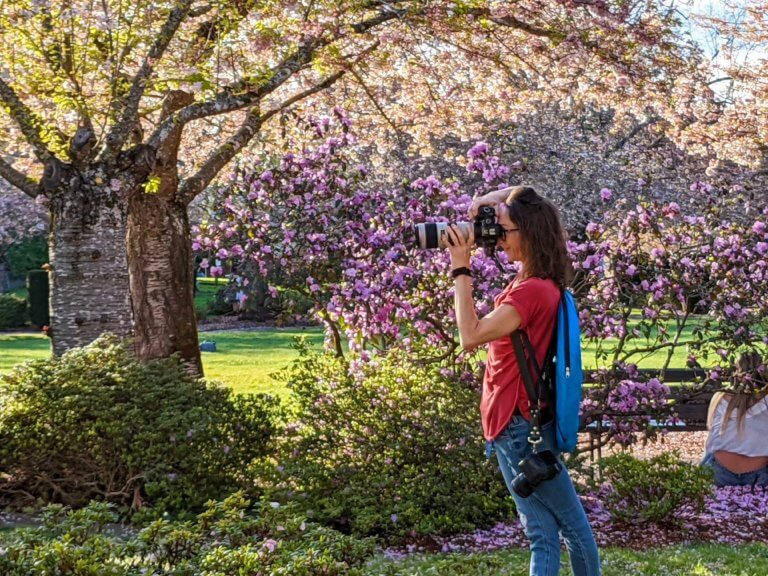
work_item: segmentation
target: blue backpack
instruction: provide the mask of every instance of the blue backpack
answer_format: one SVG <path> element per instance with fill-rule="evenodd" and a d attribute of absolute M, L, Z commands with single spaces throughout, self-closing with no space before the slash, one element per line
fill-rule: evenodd
<path fill-rule="evenodd" d="M 558 450 L 562 452 L 570 452 L 575 449 L 580 421 L 579 417 L 583 379 L 579 319 L 574 297 L 569 291 L 565 290 L 559 304 L 551 343 L 543 366 L 539 367 L 533 347 L 524 331 L 518 330 L 511 335 L 512 341 L 531 405 L 535 406 L 539 398 L 545 400 L 553 413 L 556 430 L 556 442 Z M 531 374 L 529 361 L 534 366 L 538 386 L 534 387 L 534 380 Z"/>

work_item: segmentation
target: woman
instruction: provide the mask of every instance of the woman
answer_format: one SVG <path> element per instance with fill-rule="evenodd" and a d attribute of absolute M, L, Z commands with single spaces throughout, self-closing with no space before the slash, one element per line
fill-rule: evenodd
<path fill-rule="evenodd" d="M 530 574 L 536 576 L 558 575 L 560 563 L 560 533 L 565 540 L 574 576 L 591 576 L 600 574 L 598 550 L 583 508 L 565 467 L 550 480 L 540 482 L 528 498 L 519 497 L 512 489 L 512 481 L 520 472 L 519 463 L 533 452 L 528 440 L 531 428 L 528 399 L 509 335 L 517 329 L 525 330 L 536 352 L 537 362 L 542 365 L 552 335 L 559 301 L 567 283 L 570 267 L 565 245 L 565 235 L 556 207 L 530 187 L 518 186 L 474 199 L 470 212 L 473 217 L 480 205 L 495 205 L 498 222 L 505 232 L 497 245 L 507 254 L 509 260 L 519 262 L 521 267 L 515 278 L 495 299 L 495 309 L 480 320 L 477 316 L 473 299 L 470 264 L 473 236 L 465 239 L 455 225 L 448 230 L 453 279 L 455 283 L 455 309 L 461 345 L 468 350 L 489 343 L 480 410 L 484 433 L 491 449 L 495 449 L 504 479 L 515 501 L 520 518 L 531 544 Z M 538 450 L 556 452 L 552 418 L 541 426 L 543 441 Z"/>
<path fill-rule="evenodd" d="M 716 486 L 768 486 L 768 409 L 768 382 L 760 373 L 759 368 L 764 365 L 758 352 L 747 352 L 739 357 L 733 379 L 734 392 L 716 392 L 710 403 L 707 425 L 709 433 L 706 445 L 706 460 L 713 466 Z"/>

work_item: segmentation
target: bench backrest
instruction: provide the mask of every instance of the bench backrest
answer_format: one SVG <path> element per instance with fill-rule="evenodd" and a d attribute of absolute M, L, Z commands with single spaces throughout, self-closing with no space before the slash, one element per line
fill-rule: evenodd
<path fill-rule="evenodd" d="M 708 386 L 702 387 L 700 384 L 694 387 L 681 386 L 672 388 L 672 399 L 675 405 L 675 410 L 681 423 L 677 424 L 667 423 L 659 423 L 658 427 L 673 431 L 689 431 L 706 430 L 707 413 L 710 401 L 716 389 Z M 664 371 L 648 369 L 639 370 L 644 380 L 656 377 L 666 383 L 681 384 L 703 382 L 706 378 L 706 372 L 701 369 L 668 369 Z M 587 371 L 585 375 L 585 384 L 594 383 L 589 380 L 591 374 Z"/>

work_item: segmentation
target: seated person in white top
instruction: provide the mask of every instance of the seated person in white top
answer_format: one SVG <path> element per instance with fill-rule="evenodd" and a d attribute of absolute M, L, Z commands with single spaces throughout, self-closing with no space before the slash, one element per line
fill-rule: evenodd
<path fill-rule="evenodd" d="M 753 351 L 744 353 L 739 357 L 732 381 L 732 390 L 716 392 L 710 403 L 707 425 L 709 433 L 706 445 L 705 461 L 711 461 L 715 475 L 715 485 L 720 486 L 768 486 L 768 381 L 765 364 L 758 353 Z"/>

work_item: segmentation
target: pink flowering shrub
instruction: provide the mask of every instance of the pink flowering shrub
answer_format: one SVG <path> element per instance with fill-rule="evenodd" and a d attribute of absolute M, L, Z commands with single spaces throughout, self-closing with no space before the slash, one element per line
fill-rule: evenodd
<path fill-rule="evenodd" d="M 733 216 L 726 201 L 708 202 L 705 197 L 700 215 L 684 215 L 675 203 L 661 204 L 650 202 L 629 206 L 620 201 L 598 221 L 587 225 L 585 241 L 570 243 L 570 249 L 579 278 L 577 289 L 580 295 L 582 328 L 585 338 L 598 345 L 598 356 L 610 364 L 638 362 L 650 353 L 659 352 L 665 355 L 664 367 L 668 366 L 676 348 L 687 345 L 690 365 L 732 362 L 739 348 L 766 340 L 766 310 L 764 296 L 768 287 L 768 231 L 765 224 L 766 213 L 747 219 Z"/>
<path fill-rule="evenodd" d="M 232 263 L 244 305 L 278 306 L 285 315 L 296 318 L 297 308 L 279 295 L 288 289 L 310 304 L 309 316 L 325 323 L 328 347 L 343 356 L 345 340 L 353 351 L 400 348 L 452 371 L 454 364 L 476 359 L 476 353 L 462 353 L 457 340 L 447 251 L 414 248 L 412 224 L 425 221 L 453 221 L 464 218 L 472 197 L 455 182 L 443 182 L 435 176 L 417 179 L 398 189 L 386 189 L 373 180 L 356 143 L 353 127 L 342 111 L 335 109 L 333 117 L 308 119 L 304 146 L 296 144 L 282 156 L 236 172 L 224 189 L 225 200 L 200 228 L 194 246 L 208 267 L 215 260 Z M 584 415 L 610 412 L 608 441 L 627 445 L 655 429 L 649 423 L 672 418 L 664 379 L 643 381 L 631 369 L 653 354 L 668 369 L 677 350 L 686 349 L 688 366 L 708 366 L 712 376 L 724 373 L 740 349 L 766 340 L 768 232 L 765 213 L 742 219 L 709 187 L 696 185 L 702 195 L 701 214 L 683 214 L 678 204 L 644 201 L 632 206 L 614 196 L 610 189 L 595 187 L 606 209 L 600 218 L 574 234 L 569 248 L 578 277 L 574 288 L 579 301 L 584 343 L 595 349 L 600 385 L 589 392 Z M 500 162 L 485 142 L 478 142 L 467 151 L 467 170 L 481 182 L 472 192 L 484 192 L 508 184 L 514 170 Z M 473 259 L 474 290 L 480 316 L 492 309 L 492 299 L 509 277 L 499 273 L 493 260 L 479 251 Z"/>
<path fill-rule="evenodd" d="M 251 300 L 261 298 L 267 306 L 276 302 L 280 288 L 292 289 L 314 304 L 310 313 L 324 323 L 338 352 L 342 336 L 354 347 L 382 350 L 394 345 L 408 347 L 418 339 L 457 352 L 458 345 L 452 308 L 452 284 L 447 276 L 449 260 L 445 250 L 418 250 L 414 244 L 413 225 L 418 222 L 453 220 L 466 213 L 472 198 L 454 183 L 443 183 L 434 176 L 413 181 L 406 189 L 382 189 L 369 179 L 369 170 L 358 156 L 350 123 L 340 110 L 334 111 L 334 118 L 310 119 L 306 125 L 311 145 L 288 152 L 265 168 L 241 170 L 225 187 L 225 201 L 210 219 L 199 226 L 193 246 L 208 267 L 214 259 L 233 261 L 238 269 L 233 279 Z M 472 261 L 481 314 L 490 310 L 492 295 L 502 287 L 494 262 L 481 253 Z M 484 158 L 486 153 L 478 146 L 469 151 L 472 171 L 482 172 L 486 179 L 498 179 L 505 174 L 505 169 Z M 261 296 L 255 292 L 258 278 L 268 283 Z M 296 312 L 287 307 L 284 313 Z"/>
<path fill-rule="evenodd" d="M 584 342 L 594 346 L 598 363 L 608 368 L 595 374 L 598 385 L 588 391 L 583 410 L 588 422 L 603 411 L 608 441 L 627 446 L 641 437 L 655 434 L 649 423 L 675 421 L 667 399 L 670 390 L 659 380 L 638 381 L 637 365 L 651 355 L 662 359 L 662 372 L 670 366 L 676 350 L 686 350 L 688 368 L 708 367 L 688 391 L 694 391 L 705 375 L 712 383 L 724 379 L 740 350 L 767 342 L 768 314 L 764 295 L 768 287 L 766 212 L 749 218 L 736 217 L 730 202 L 716 198 L 711 188 L 701 188 L 703 209 L 699 215 L 682 214 L 676 203 L 643 202 L 632 207 L 619 199 L 599 220 L 586 226 L 584 239 L 569 244 L 578 279 L 575 288 L 578 294 Z"/>
<path fill-rule="evenodd" d="M 599 369 L 593 373 L 590 378 L 596 384 L 586 389 L 581 409 L 585 424 L 590 428 L 600 421 L 604 434 L 603 443 L 614 443 L 627 446 L 635 442 L 639 437 L 653 439 L 658 432 L 657 423 L 675 422 L 673 406 L 669 401 L 670 389 L 657 378 L 642 377 L 635 365 L 628 365 L 616 370 Z"/>

